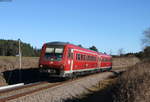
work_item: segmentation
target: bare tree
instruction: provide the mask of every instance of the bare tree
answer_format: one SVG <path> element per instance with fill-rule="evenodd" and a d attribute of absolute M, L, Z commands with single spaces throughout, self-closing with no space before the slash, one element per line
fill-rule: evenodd
<path fill-rule="evenodd" d="M 109 53 L 109 55 L 112 55 L 112 50 L 110 48 Z"/>
<path fill-rule="evenodd" d="M 150 28 L 146 29 L 143 33 L 144 37 L 142 40 L 142 44 L 145 46 L 150 46 Z"/>
<path fill-rule="evenodd" d="M 121 49 L 118 49 L 118 55 L 120 56 L 124 54 L 125 52 L 123 48 L 119 48 Z"/>

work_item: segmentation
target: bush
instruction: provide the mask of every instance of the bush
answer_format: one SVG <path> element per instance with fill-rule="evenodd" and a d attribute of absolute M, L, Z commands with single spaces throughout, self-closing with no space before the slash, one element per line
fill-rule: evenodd
<path fill-rule="evenodd" d="M 150 76 L 150 61 L 146 61 L 148 62 L 142 62 L 136 65 L 132 68 L 131 68 L 126 72 L 119 78 L 118 79 L 117 83 L 112 90 L 113 98 L 114 98 L 114 102 L 150 102 L 150 80 L 149 82 Z"/>

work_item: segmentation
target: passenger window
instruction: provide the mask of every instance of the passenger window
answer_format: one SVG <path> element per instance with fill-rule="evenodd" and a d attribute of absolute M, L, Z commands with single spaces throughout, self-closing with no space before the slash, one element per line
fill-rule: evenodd
<path fill-rule="evenodd" d="M 76 60 L 81 60 L 81 54 L 76 54 Z"/>
<path fill-rule="evenodd" d="M 81 54 L 78 54 L 78 59 L 81 60 Z"/>
<path fill-rule="evenodd" d="M 78 54 L 76 54 L 76 60 L 78 60 Z"/>

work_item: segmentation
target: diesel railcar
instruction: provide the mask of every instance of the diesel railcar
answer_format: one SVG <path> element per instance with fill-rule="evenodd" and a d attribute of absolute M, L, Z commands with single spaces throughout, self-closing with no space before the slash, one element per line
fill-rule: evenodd
<path fill-rule="evenodd" d="M 52 76 L 63 77 L 70 77 L 78 75 L 90 73 L 103 71 L 107 70 L 111 70 L 112 66 L 112 60 L 111 56 L 98 52 L 83 48 L 80 47 L 69 43 L 61 42 L 48 42 L 50 43 L 45 43 L 42 48 L 41 55 L 39 61 L 39 66 L 42 71 L 47 72 Z"/>

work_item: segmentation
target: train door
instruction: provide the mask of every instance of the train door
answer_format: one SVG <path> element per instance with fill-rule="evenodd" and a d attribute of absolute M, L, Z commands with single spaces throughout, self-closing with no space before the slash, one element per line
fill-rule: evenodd
<path fill-rule="evenodd" d="M 101 66 L 101 58 L 102 57 L 98 56 L 98 67 L 100 70 Z"/>
<path fill-rule="evenodd" d="M 74 57 L 73 58 L 74 54 L 74 50 L 69 48 L 68 55 L 68 59 L 69 69 L 71 73 L 73 72 L 73 68 L 74 60 L 73 61 Z"/>

